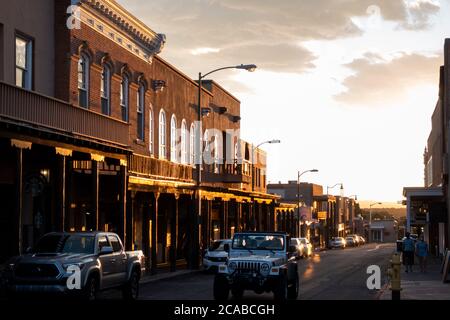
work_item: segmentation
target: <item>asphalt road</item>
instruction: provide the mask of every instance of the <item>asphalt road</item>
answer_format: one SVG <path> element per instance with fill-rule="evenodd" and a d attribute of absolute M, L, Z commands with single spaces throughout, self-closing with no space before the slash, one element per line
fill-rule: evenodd
<path fill-rule="evenodd" d="M 319 252 L 309 259 L 299 260 L 300 286 L 299 300 L 367 300 L 374 299 L 379 291 L 369 290 L 366 285 L 368 276 L 367 267 L 371 265 L 379 265 L 382 271 L 381 286 L 387 281 L 385 274 L 389 260 L 395 248 L 394 244 L 369 244 L 361 247 L 331 250 Z M 214 276 L 210 274 L 194 273 L 185 276 L 153 282 L 140 286 L 140 299 L 161 300 L 209 300 L 213 299 L 212 289 Z M 273 293 L 267 293 L 259 295 L 246 290 L 243 300 L 273 300 Z M 121 298 L 119 293 L 110 292 L 102 294 L 102 298 Z"/>

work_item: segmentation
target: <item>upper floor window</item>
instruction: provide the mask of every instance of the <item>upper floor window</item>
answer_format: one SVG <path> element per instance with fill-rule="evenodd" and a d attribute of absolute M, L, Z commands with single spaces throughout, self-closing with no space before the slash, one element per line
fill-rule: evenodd
<path fill-rule="evenodd" d="M 79 59 L 78 64 L 78 81 L 79 105 L 82 107 L 88 107 L 88 103 L 89 81 L 89 58 L 83 53 L 82 53 Z"/>
<path fill-rule="evenodd" d="M 186 122 L 183 118 L 181 126 L 181 163 L 186 164 L 187 164 L 189 160 L 188 157 L 187 147 L 189 144 L 189 138 L 187 133 L 187 129 Z"/>
<path fill-rule="evenodd" d="M 170 146 L 171 150 L 170 151 L 170 156 L 171 154 L 170 160 L 174 162 L 177 162 L 178 159 L 177 154 L 177 126 L 176 119 L 175 115 L 172 115 L 171 120 L 171 131 L 170 142 L 171 142 Z"/>
<path fill-rule="evenodd" d="M 161 109 L 159 116 L 159 158 L 164 159 L 166 158 L 166 116 L 165 111 Z"/>
<path fill-rule="evenodd" d="M 122 120 L 126 122 L 128 122 L 129 118 L 129 81 L 128 76 L 124 75 L 121 82 L 120 91 L 120 98 L 121 112 Z"/>
<path fill-rule="evenodd" d="M 106 115 L 110 115 L 110 91 L 111 75 L 111 71 L 109 66 L 104 64 L 101 76 L 101 84 L 100 88 L 101 92 L 101 103 L 102 113 Z"/>
<path fill-rule="evenodd" d="M 149 113 L 149 148 L 150 154 L 154 154 L 154 117 L 153 110 L 150 106 Z"/>
<path fill-rule="evenodd" d="M 15 41 L 16 41 L 15 61 L 16 71 L 15 75 L 16 79 L 16 85 L 25 89 L 32 90 L 32 68 L 33 70 L 32 61 L 32 41 L 16 35 Z"/>
<path fill-rule="evenodd" d="M 137 94 L 137 135 L 138 139 L 143 141 L 144 139 L 144 115 L 145 95 L 145 88 L 143 84 L 140 84 Z"/>

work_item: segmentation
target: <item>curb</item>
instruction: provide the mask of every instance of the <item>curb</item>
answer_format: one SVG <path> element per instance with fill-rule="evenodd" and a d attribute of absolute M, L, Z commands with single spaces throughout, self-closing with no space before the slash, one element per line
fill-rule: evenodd
<path fill-rule="evenodd" d="M 187 271 L 180 272 L 159 274 L 153 275 L 149 275 L 145 276 L 141 279 L 140 284 L 145 284 L 163 280 L 172 279 L 188 275 L 197 274 L 195 273 L 200 273 L 204 270 L 185 270 Z"/>
<path fill-rule="evenodd" d="M 385 284 L 379 291 L 376 295 L 374 299 L 376 300 L 380 300 L 381 297 L 384 293 L 389 287 L 389 282 Z"/>

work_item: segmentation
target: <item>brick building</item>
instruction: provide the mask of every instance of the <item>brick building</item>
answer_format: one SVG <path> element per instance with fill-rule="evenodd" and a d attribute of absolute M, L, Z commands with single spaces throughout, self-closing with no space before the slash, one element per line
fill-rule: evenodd
<path fill-rule="evenodd" d="M 235 134 L 240 127 L 240 101 L 214 81 L 203 81 L 201 95 L 202 125 L 197 122 L 198 84 L 159 56 L 166 40 L 164 35 L 156 33 L 112 0 L 53 1 L 46 0 L 24 5 L 23 0 L 7 4 L 0 14 L 0 149 L 2 153 L 0 178 L 1 200 L 10 213 L 0 218 L 7 231 L 0 240 L 11 239 L 15 241 L 2 241 L 1 260 L 21 252 L 47 231 L 109 230 L 118 232 L 127 249 L 143 249 L 152 272 L 165 267 L 175 270 L 180 265 L 197 266 L 201 250 L 214 239 L 230 237 L 237 230 L 281 230 L 275 214 L 278 197 L 266 192 L 266 154 Z M 197 187 L 195 161 L 200 131 L 202 139 L 202 183 Z M 201 212 L 195 212 L 195 201 L 201 197 Z M 34 18 L 41 21 L 37 29 Z M 21 15 L 21 20 L 9 19 Z M 10 56 L 15 47 L 16 56 Z"/>

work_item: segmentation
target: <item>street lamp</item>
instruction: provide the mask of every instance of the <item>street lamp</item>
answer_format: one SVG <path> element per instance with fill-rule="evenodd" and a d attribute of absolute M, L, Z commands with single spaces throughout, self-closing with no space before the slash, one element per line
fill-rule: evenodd
<path fill-rule="evenodd" d="M 376 202 L 369 205 L 369 207 L 370 211 L 369 209 L 369 226 L 371 225 L 372 219 L 372 206 L 376 205 L 380 205 L 383 203 L 381 202 Z"/>
<path fill-rule="evenodd" d="M 328 218 L 329 206 L 328 195 L 329 197 L 329 190 L 334 188 L 340 184 L 341 196 L 343 196 L 343 189 L 344 191 L 343 183 L 336 183 L 335 185 L 331 186 L 327 186 L 327 226 L 326 230 L 327 234 L 327 240 L 329 243 L 330 233 L 330 227 L 328 222 Z M 335 230 L 336 229 L 335 222 L 335 217 L 329 217 L 332 219 L 333 225 L 333 229 Z M 334 231 L 333 234 L 337 233 Z"/>
<path fill-rule="evenodd" d="M 255 154 L 255 150 L 259 148 L 261 146 L 265 144 L 278 144 L 282 142 L 279 140 L 274 140 L 276 139 L 272 140 L 265 141 L 259 144 L 255 147 L 252 148 L 252 192 L 254 192 L 254 168 L 255 162 L 254 158 Z"/>
<path fill-rule="evenodd" d="M 203 114 L 201 104 L 202 80 L 207 76 L 218 71 L 229 69 L 235 69 L 246 70 L 252 72 L 256 70 L 257 66 L 253 64 L 246 64 L 248 65 L 240 64 L 242 65 L 231 66 L 215 69 L 203 75 L 200 71 L 199 75 L 198 82 L 198 101 L 197 112 L 196 145 L 195 152 L 196 172 L 197 170 L 196 179 L 196 185 L 197 189 L 196 196 L 197 198 L 195 204 L 195 212 L 196 216 L 194 222 L 196 226 L 194 229 L 197 234 L 198 231 L 198 224 L 197 224 L 199 216 L 201 216 L 201 197 L 200 193 L 201 179 L 201 167 L 203 160 L 201 153 L 202 129 L 202 116 Z M 193 264 L 192 267 L 197 269 L 199 261 L 198 260 L 199 254 L 196 250 L 199 242 L 198 234 L 193 236 L 197 243 L 194 247 L 192 259 Z"/>
<path fill-rule="evenodd" d="M 315 173 L 319 171 L 318 169 L 311 169 L 302 172 L 298 171 L 297 188 L 298 212 L 298 218 L 300 221 L 300 178 L 303 174 L 311 172 L 311 173 Z M 302 230 L 300 230 L 300 233 L 302 233 Z"/>
<path fill-rule="evenodd" d="M 330 187 L 331 186 L 327 186 L 327 197 L 329 194 L 329 189 L 332 189 L 339 185 L 342 187 L 340 187 L 341 193 L 342 193 L 344 189 L 343 184 L 344 183 L 336 183 L 336 184 Z"/>

